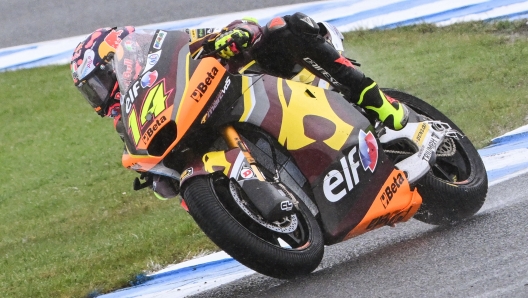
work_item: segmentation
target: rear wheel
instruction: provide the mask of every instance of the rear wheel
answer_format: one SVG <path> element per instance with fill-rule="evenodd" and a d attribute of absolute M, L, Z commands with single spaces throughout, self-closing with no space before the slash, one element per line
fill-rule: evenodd
<path fill-rule="evenodd" d="M 480 155 L 467 137 L 461 135 L 457 138 L 447 137 L 438 150 L 436 162 L 429 172 L 418 182 L 416 186 L 423 200 L 423 204 L 414 217 L 419 220 L 431 224 L 440 225 L 453 223 L 474 215 L 482 206 L 485 200 L 488 187 L 487 174 Z M 446 123 L 459 132 L 463 133 L 449 118 L 427 103 L 418 98 L 400 91 L 388 89 L 384 91 L 387 95 L 400 101 L 418 113 L 434 120 L 438 120 Z M 391 158 L 396 162 L 405 157 L 404 151 L 412 153 L 409 146 L 402 144 L 393 144 L 385 148 Z"/>
<path fill-rule="evenodd" d="M 190 214 L 208 237 L 223 250 L 244 265 L 258 272 L 272 277 L 286 279 L 310 273 L 317 268 L 323 256 L 324 246 L 322 234 L 316 220 L 305 205 L 299 200 L 294 212 L 280 222 L 267 223 L 254 210 L 237 182 L 229 179 L 222 174 L 214 174 L 207 176 L 198 176 L 186 182 L 183 193 Z"/>

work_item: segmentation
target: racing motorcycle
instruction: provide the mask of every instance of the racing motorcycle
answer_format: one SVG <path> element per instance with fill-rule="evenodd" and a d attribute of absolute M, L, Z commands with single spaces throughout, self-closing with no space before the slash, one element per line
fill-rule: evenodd
<path fill-rule="evenodd" d="M 135 32 L 123 40 L 114 57 L 114 66 L 121 88 L 122 119 L 127 130 L 125 137 L 126 151 L 122 159 L 123 165 L 131 170 L 161 174 L 179 181 L 183 206 L 212 241 L 239 262 L 260 273 L 277 278 L 291 278 L 309 273 L 316 269 L 322 259 L 325 245 L 332 245 L 381 227 L 394 225 L 412 218 L 434 225 L 442 225 L 460 221 L 474 215 L 483 205 L 487 191 L 487 176 L 482 160 L 471 142 L 449 118 L 423 100 L 398 90 L 382 89 L 387 95 L 407 105 L 411 113 L 408 125 L 400 131 L 393 131 L 370 119 L 362 109 L 346 101 L 340 93 L 321 87 L 323 81 L 306 83 L 289 80 L 255 72 L 231 73 L 215 58 L 191 59 L 188 46 L 190 36 L 185 32 L 155 30 Z M 137 180 L 135 189 L 146 186 Z"/>

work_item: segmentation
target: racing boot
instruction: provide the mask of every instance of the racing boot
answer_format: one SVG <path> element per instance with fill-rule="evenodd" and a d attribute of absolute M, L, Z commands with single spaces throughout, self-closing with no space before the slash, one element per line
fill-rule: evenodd
<path fill-rule="evenodd" d="M 366 111 L 369 115 L 374 117 L 382 122 L 384 126 L 393 130 L 401 130 L 407 123 L 409 119 L 409 111 L 407 107 L 396 100 L 383 93 L 372 79 L 365 77 L 361 83 L 363 88 L 356 103 Z"/>

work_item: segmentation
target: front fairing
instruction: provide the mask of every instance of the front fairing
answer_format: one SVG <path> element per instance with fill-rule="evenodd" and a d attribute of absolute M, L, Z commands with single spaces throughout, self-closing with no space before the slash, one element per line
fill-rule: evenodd
<path fill-rule="evenodd" d="M 160 164 L 164 157 L 172 151 L 195 124 L 200 122 L 206 107 L 222 82 L 225 84 L 225 68 L 216 60 L 212 58 L 197 60 L 190 59 L 188 34 L 178 31 L 138 31 L 125 37 L 116 52 L 114 65 L 121 90 L 122 119 L 126 129 L 125 142 L 128 154 L 123 155 L 123 165 L 134 170 L 147 171 Z"/>

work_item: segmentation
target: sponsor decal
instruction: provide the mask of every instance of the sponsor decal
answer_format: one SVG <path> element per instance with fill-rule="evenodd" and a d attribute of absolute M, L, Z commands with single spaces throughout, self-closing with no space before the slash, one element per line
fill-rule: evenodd
<path fill-rule="evenodd" d="M 318 71 L 331 83 L 335 86 L 341 86 L 341 84 L 336 80 L 324 69 L 311 59 L 307 57 L 302 59 L 309 64 L 311 66 Z"/>
<path fill-rule="evenodd" d="M 342 169 L 341 171 L 335 170 L 331 170 L 325 177 L 323 184 L 323 191 L 326 198 L 331 202 L 336 202 L 340 200 L 360 182 L 357 170 L 360 164 L 358 160 L 354 157 L 358 149 L 354 146 L 347 156 L 343 157 L 340 161 Z"/>
<path fill-rule="evenodd" d="M 213 102 L 211 106 L 206 113 L 202 119 L 202 124 L 206 122 L 207 120 L 212 114 L 222 99 L 224 95 L 229 87 L 231 82 L 229 77 L 227 77 L 224 87 L 218 94 Z"/>
<path fill-rule="evenodd" d="M 135 50 L 134 42 L 133 42 L 130 40 L 126 40 L 124 43 L 124 48 L 131 52 L 134 52 Z"/>
<path fill-rule="evenodd" d="M 158 52 L 149 54 L 147 58 L 147 65 L 154 66 L 159 60 L 160 54 L 159 54 L 161 51 Z"/>
<path fill-rule="evenodd" d="M 361 162 L 361 164 L 364 171 L 369 171 L 373 173 L 376 168 L 378 160 L 378 144 L 372 132 L 365 133 L 362 129 L 359 134 L 359 143 L 357 147 L 353 147 L 347 156 L 340 158 L 341 170 L 331 170 L 325 177 L 323 184 L 323 191 L 326 198 L 331 202 L 336 202 L 340 200 L 360 182 L 358 171 Z"/>
<path fill-rule="evenodd" d="M 160 119 L 156 119 L 154 123 L 149 127 L 145 133 L 142 138 L 143 142 L 146 144 L 159 128 L 161 128 L 163 123 L 165 123 L 165 122 L 167 118 L 164 116 L 163 115 Z"/>
<path fill-rule="evenodd" d="M 417 129 L 413 137 L 413 141 L 416 143 L 420 146 L 421 146 L 424 141 L 425 137 L 427 134 L 429 130 L 429 126 L 427 123 L 423 122 L 422 122 Z"/>
<path fill-rule="evenodd" d="M 192 168 L 188 168 L 181 174 L 180 181 L 182 181 L 187 178 L 193 175 L 193 168 L 191 167 Z"/>
<path fill-rule="evenodd" d="M 398 191 L 400 187 L 405 181 L 405 179 L 401 173 L 398 173 L 398 175 L 394 177 L 393 175 L 393 181 L 391 185 L 386 187 L 380 198 L 379 198 L 385 210 L 394 196 Z"/>
<path fill-rule="evenodd" d="M 138 95 L 138 91 L 140 87 L 140 84 L 137 80 L 129 90 L 125 98 L 124 97 L 125 109 L 125 113 L 128 114 L 130 113 L 132 106 L 132 104 L 135 100 Z"/>
<path fill-rule="evenodd" d="M 359 134 L 359 144 L 360 160 L 364 170 L 366 171 L 368 169 L 373 173 L 376 167 L 378 158 L 378 145 L 376 139 L 372 133 L 372 132 L 365 133 L 362 129 Z"/>
<path fill-rule="evenodd" d="M 125 84 L 125 86 L 129 86 L 131 82 L 132 78 L 133 65 L 133 61 L 130 59 L 125 58 L 122 63 L 126 66 L 126 70 L 122 73 L 122 77 Z"/>
<path fill-rule="evenodd" d="M 157 49 L 161 49 L 161 47 L 167 34 L 167 32 L 160 30 L 157 35 L 154 43 L 153 48 Z"/>
<path fill-rule="evenodd" d="M 119 37 L 123 32 L 123 30 L 117 30 L 119 31 L 112 30 L 104 39 L 104 40 L 108 45 L 114 49 L 118 49 L 117 48 L 121 42 L 121 38 Z"/>
<path fill-rule="evenodd" d="M 213 81 L 218 73 L 218 69 L 215 67 L 213 67 L 210 72 L 207 72 L 207 77 L 201 82 L 198 85 L 192 93 L 191 98 L 197 102 L 199 102 L 208 88 L 208 87 Z"/>
<path fill-rule="evenodd" d="M 154 71 L 145 73 L 142 77 L 141 80 L 141 87 L 144 88 L 151 87 L 156 81 L 158 77 L 158 73 L 155 69 Z"/>
<path fill-rule="evenodd" d="M 238 179 L 238 180 L 247 179 L 255 178 L 256 177 L 253 171 L 250 167 L 246 166 L 242 166 L 244 167 L 241 167 L 240 176 L 242 179 Z"/>
<path fill-rule="evenodd" d="M 428 144 L 425 150 L 425 152 L 422 158 L 422 160 L 429 161 L 436 150 L 438 142 L 441 140 L 435 136 L 437 135 L 432 134 Z"/>
<path fill-rule="evenodd" d="M 281 210 L 286 211 L 291 211 L 293 208 L 293 203 L 290 201 L 282 201 L 280 205 L 281 209 Z"/>
<path fill-rule="evenodd" d="M 146 72 L 156 65 L 160 58 L 162 50 L 161 52 L 161 50 L 154 53 L 148 54 L 146 63 L 145 68 L 143 71 L 144 74 Z"/>
<path fill-rule="evenodd" d="M 395 223 L 400 222 L 407 216 L 412 209 L 414 207 L 410 206 L 407 210 L 404 210 L 386 214 L 376 218 L 371 221 L 367 227 L 367 230 L 371 230 L 386 225 L 393 226 Z"/>
<path fill-rule="evenodd" d="M 197 30 L 193 29 L 191 30 L 190 31 L 191 41 L 193 41 L 198 39 L 198 34 Z"/>
<path fill-rule="evenodd" d="M 314 27 L 314 25 L 313 25 L 311 20 L 307 15 L 306 17 L 300 18 L 300 20 L 306 23 L 312 27 Z"/>
<path fill-rule="evenodd" d="M 89 49 L 87 50 L 86 50 L 82 64 L 78 67 L 77 71 L 81 73 L 78 79 L 82 79 L 89 74 L 95 69 L 95 66 L 93 62 L 94 60 L 95 54 L 93 50 Z"/>

